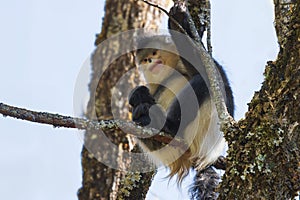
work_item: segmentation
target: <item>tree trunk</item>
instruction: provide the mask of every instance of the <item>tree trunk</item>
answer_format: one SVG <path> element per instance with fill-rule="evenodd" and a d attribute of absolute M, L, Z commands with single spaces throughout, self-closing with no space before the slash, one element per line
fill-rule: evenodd
<path fill-rule="evenodd" d="M 275 8 L 275 26 L 277 33 L 280 50 L 277 60 L 268 62 L 265 71 L 265 80 L 260 91 L 256 92 L 251 102 L 245 119 L 240 121 L 236 130 L 224 133 L 229 144 L 229 152 L 226 173 L 223 179 L 220 193 L 220 199 L 288 199 L 293 198 L 300 189 L 300 153 L 299 149 L 300 141 L 300 103 L 300 14 L 300 1 L 282 1 L 274 0 Z"/>
<path fill-rule="evenodd" d="M 83 175 L 82 186 L 78 192 L 78 196 L 79 200 L 112 199 L 130 197 L 135 194 L 136 199 L 140 199 L 144 198 L 151 181 L 153 171 L 145 174 L 133 173 L 127 173 L 108 166 L 117 166 L 120 159 L 119 149 L 130 151 L 130 137 L 125 135 L 121 130 L 116 131 L 106 131 L 104 136 L 97 132 L 89 131 L 85 132 L 84 145 L 82 152 L 82 163 Z M 122 75 L 131 68 L 134 67 L 133 62 L 134 59 L 132 54 L 123 55 L 119 57 L 111 62 L 119 48 L 126 48 L 127 43 L 132 38 L 124 38 L 124 36 L 109 42 L 105 48 L 97 48 L 92 57 L 92 78 L 89 87 L 91 95 L 87 110 L 87 116 L 90 120 L 94 118 L 101 119 L 113 119 L 112 113 L 117 113 L 117 117 L 121 117 L 128 120 L 129 115 L 128 107 L 126 104 L 128 98 L 121 94 L 117 94 L 116 98 L 111 99 L 112 91 Z M 161 20 L 161 12 L 154 8 L 142 2 L 138 2 L 134 0 L 107 0 L 105 7 L 105 15 L 102 26 L 102 31 L 97 37 L 95 44 L 97 45 L 114 35 L 121 32 L 135 28 L 142 28 L 146 26 L 156 30 Z M 130 188 L 122 183 L 125 176 L 136 177 L 137 181 L 141 178 L 147 178 L 144 184 L 136 184 L 138 187 Z M 128 77 L 122 80 L 124 85 L 133 87 L 139 79 L 131 74 Z M 126 93 L 129 88 L 124 86 L 121 91 Z M 166 1 L 158 1 L 163 6 Z M 113 145 L 118 148 L 109 148 Z M 105 138 L 110 140 L 105 142 Z"/>

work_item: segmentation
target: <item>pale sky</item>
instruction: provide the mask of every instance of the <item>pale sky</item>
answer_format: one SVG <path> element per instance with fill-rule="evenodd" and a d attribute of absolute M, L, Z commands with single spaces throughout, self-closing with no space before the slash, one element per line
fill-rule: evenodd
<path fill-rule="evenodd" d="M 74 115 L 73 106 L 73 94 L 75 82 L 82 65 L 94 49 L 95 34 L 101 30 L 103 11 L 103 1 L 55 0 L 16 0 L 6 1 L 2 0 L 0 10 L 1 31 L 0 46 L 1 57 L 0 102 L 35 110 L 44 111 L 69 115 Z M 55 128 L 51 126 L 36 124 L 0 116 L 0 194 L 3 199 L 14 200 L 54 200 L 77 199 L 77 191 L 81 184 L 81 172 L 80 155 L 82 143 L 78 132 L 74 130 Z M 273 24 L 273 8 L 270 0 L 260 0 L 244 1 L 234 0 L 220 1 L 212 0 L 212 33 L 213 53 L 220 64 L 224 65 L 229 76 L 234 93 L 236 106 L 236 119 L 241 118 L 247 109 L 247 104 L 255 91 L 259 89 L 263 78 L 262 74 L 267 61 L 275 59 L 278 51 Z M 159 200 L 168 200 L 172 193 L 174 199 L 185 199 L 187 195 L 178 193 L 179 189 L 171 182 L 168 187 L 168 182 L 161 178 L 166 175 L 160 173 L 160 178 L 156 178 L 149 199 L 154 199 L 154 195 L 160 194 Z"/>

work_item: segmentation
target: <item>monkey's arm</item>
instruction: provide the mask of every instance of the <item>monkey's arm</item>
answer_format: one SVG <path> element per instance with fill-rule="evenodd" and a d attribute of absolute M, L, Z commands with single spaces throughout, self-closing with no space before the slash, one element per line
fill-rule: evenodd
<path fill-rule="evenodd" d="M 183 3 L 179 2 L 178 2 L 171 8 L 169 13 L 171 17 L 181 25 L 183 29 L 187 32 L 188 36 L 192 38 L 194 40 L 198 42 L 201 42 L 201 38 L 203 34 L 203 31 L 201 26 L 200 29 L 200 35 L 199 33 L 196 29 L 194 24 L 191 18 L 190 14 L 187 9 L 187 8 Z M 173 20 L 169 18 L 168 25 L 169 29 L 170 29 L 181 32 L 177 26 L 173 21 Z"/>
<path fill-rule="evenodd" d="M 201 42 L 198 32 L 196 30 L 190 15 L 185 6 L 181 3 L 177 3 L 171 8 L 169 13 L 170 17 L 168 21 L 168 27 L 173 40 L 183 63 L 188 70 L 190 77 L 200 73 L 202 75 L 206 74 L 205 69 L 201 60 L 199 56 L 199 53 L 197 49 L 195 41 L 199 43 Z M 186 31 L 187 35 L 186 35 L 180 30 L 178 26 L 174 21 L 174 20 Z"/>
<path fill-rule="evenodd" d="M 186 32 L 189 35 L 185 37 L 181 34 L 176 31 L 180 31 L 176 24 L 169 18 L 168 25 L 169 29 L 175 31 L 170 31 L 174 42 L 181 57 L 183 63 L 192 73 L 197 74 L 201 74 L 203 78 L 208 85 L 208 79 L 206 71 L 204 66 L 199 55 L 198 48 L 194 45 L 198 45 L 192 41 L 194 40 L 197 41 L 201 40 L 198 34 L 194 32 L 195 28 L 190 15 L 186 7 L 179 3 L 173 6 L 170 11 L 170 16 L 179 23 Z M 229 81 L 223 68 L 218 62 L 212 58 L 216 65 L 222 79 L 221 84 L 224 84 L 225 92 L 226 96 L 225 97 L 227 109 L 231 116 L 235 115 L 234 114 L 234 102 L 232 92 Z M 192 40 L 188 39 L 189 36 Z"/>

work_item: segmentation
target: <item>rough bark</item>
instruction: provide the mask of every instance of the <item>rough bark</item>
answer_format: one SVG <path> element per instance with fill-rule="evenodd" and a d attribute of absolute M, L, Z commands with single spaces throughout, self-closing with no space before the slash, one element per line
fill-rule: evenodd
<path fill-rule="evenodd" d="M 77 193 L 80 200 L 109 199 L 119 199 L 130 198 L 133 194 L 136 199 L 143 199 L 148 189 L 153 172 L 145 173 L 147 174 L 131 173 L 125 174 L 125 172 L 113 169 L 98 161 L 96 158 L 110 160 L 112 165 L 116 164 L 120 158 L 118 148 L 112 151 L 109 147 L 110 143 L 101 142 L 101 145 L 94 141 L 102 141 L 101 137 L 96 131 L 87 131 L 84 138 L 85 142 L 82 152 L 82 161 L 83 175 L 82 186 Z M 88 118 L 109 119 L 113 118 L 114 108 L 123 108 L 118 110 L 118 116 L 127 119 L 129 111 L 126 104 L 127 98 L 121 94 L 114 100 L 111 99 L 111 90 L 116 84 L 121 76 L 128 70 L 133 67 L 133 54 L 124 55 L 109 64 L 114 55 L 117 48 L 124 48 L 126 42 L 132 39 L 121 37 L 109 44 L 106 49 L 97 48 L 92 57 L 92 79 L 89 86 L 91 94 L 90 100 L 88 106 L 87 116 Z M 132 0 L 107 0 L 105 7 L 105 15 L 102 26 L 102 31 L 97 37 L 95 44 L 99 44 L 113 35 L 130 29 L 148 27 L 146 28 L 156 29 L 160 23 L 161 12 L 143 3 Z M 108 131 L 106 136 L 114 144 L 124 150 L 130 151 L 129 146 L 130 138 L 118 129 L 117 131 Z M 128 176 L 134 177 L 139 184 L 135 184 L 135 187 L 128 188 L 128 186 L 123 184 Z M 137 83 L 139 79 L 135 76 L 131 75 L 125 79 L 126 85 L 133 85 Z M 102 71 L 105 66 L 109 66 L 105 72 Z M 122 88 L 125 94 L 129 88 Z M 140 183 L 141 177 L 145 183 Z M 160 1 L 159 4 L 165 3 L 165 1 Z M 98 74 L 102 74 L 101 79 Z M 92 149 L 92 152 L 86 149 Z"/>
<path fill-rule="evenodd" d="M 265 79 L 260 91 L 256 92 L 251 102 L 245 119 L 240 121 L 236 129 L 228 130 L 225 134 L 227 140 L 229 144 L 226 173 L 223 179 L 220 192 L 220 199 L 289 199 L 294 197 L 300 188 L 300 153 L 299 149 L 300 141 L 300 128 L 299 124 L 300 108 L 300 50 L 300 1 L 281 1 L 275 0 L 275 26 L 277 33 L 280 50 L 277 60 L 268 62 L 265 71 Z"/>

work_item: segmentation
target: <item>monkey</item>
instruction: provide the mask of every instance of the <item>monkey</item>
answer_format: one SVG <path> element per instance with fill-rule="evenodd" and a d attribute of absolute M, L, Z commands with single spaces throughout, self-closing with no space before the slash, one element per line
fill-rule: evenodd
<path fill-rule="evenodd" d="M 149 138 L 144 138 L 137 140 L 143 150 L 150 153 L 150 158 L 156 163 L 161 163 L 170 167 L 170 177 L 177 174 L 179 183 L 188 173 L 190 168 L 193 167 L 200 171 L 214 163 L 222 153 L 225 147 L 225 140 L 219 130 L 219 120 L 210 95 L 207 81 L 192 66 L 186 67 L 177 52 L 176 47 L 169 36 L 154 36 L 147 38 L 143 38 L 139 44 L 141 48 L 136 52 L 137 64 L 145 78 L 147 86 L 139 86 L 133 90 L 129 96 L 129 103 L 132 107 L 132 120 L 140 125 L 155 128 L 163 131 L 174 137 L 178 137 L 184 140 L 188 145 L 188 149 L 182 149 L 162 144 Z M 227 78 L 221 66 L 216 62 L 217 66 L 222 78 L 226 101 L 229 113 L 233 116 L 233 103 L 232 92 Z M 142 48 L 150 44 L 151 48 Z"/>
<path fill-rule="evenodd" d="M 171 36 L 165 35 L 161 35 L 145 37 L 138 41 L 136 55 L 137 59 L 136 64 L 141 71 L 147 83 L 147 86 L 137 86 L 129 95 L 129 103 L 132 107 L 132 120 L 141 126 L 150 127 L 163 131 L 174 137 L 182 139 L 187 145 L 188 149 L 182 149 L 155 141 L 150 138 L 142 138 L 138 139 L 138 144 L 144 151 L 148 152 L 150 157 L 154 163 L 162 163 L 170 168 L 170 177 L 177 174 L 179 183 L 189 172 L 191 166 L 199 172 L 196 178 L 201 179 L 201 173 L 206 169 L 206 175 L 215 178 L 215 171 L 210 167 L 222 154 L 226 145 L 225 140 L 220 130 L 218 116 L 209 91 L 209 85 L 203 64 L 199 58 L 193 50 L 179 45 L 178 39 L 171 32 Z M 228 111 L 233 117 L 234 111 L 234 105 L 232 92 L 229 81 L 223 68 L 214 60 L 219 74 L 221 90 L 225 99 Z M 182 52 L 190 51 L 191 57 L 182 57 Z M 204 186 L 198 186 L 197 192 L 202 189 L 209 186 L 209 182 Z M 195 66 L 188 61 L 195 59 L 198 66 Z M 197 198 L 205 197 L 205 195 L 199 194 L 195 194 Z M 203 181 L 198 181 L 201 185 Z M 212 187 L 216 187 L 216 182 Z"/>

